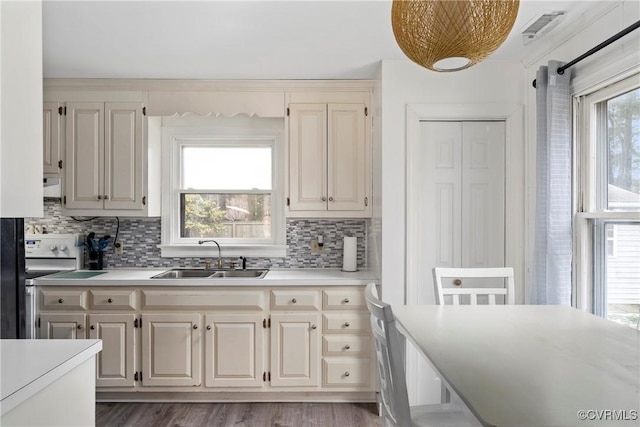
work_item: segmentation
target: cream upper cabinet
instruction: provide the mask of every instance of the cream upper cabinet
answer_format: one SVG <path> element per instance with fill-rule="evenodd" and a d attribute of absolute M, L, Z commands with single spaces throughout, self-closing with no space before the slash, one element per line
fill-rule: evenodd
<path fill-rule="evenodd" d="M 63 108 L 59 102 L 43 102 L 43 172 L 45 176 L 52 177 L 59 177 L 63 164 L 63 146 L 61 143 L 61 119 Z"/>
<path fill-rule="evenodd" d="M 364 103 L 290 103 L 289 108 L 289 197 L 288 215 L 295 217 L 313 216 L 330 217 L 370 217 L 369 201 L 370 185 L 370 145 L 368 141 L 367 122 L 368 124 L 367 109 Z"/>
<path fill-rule="evenodd" d="M 135 385 L 135 369 L 134 365 L 135 347 L 135 340 L 134 325 L 135 319 L 133 314 L 90 314 L 89 319 L 89 339 L 101 339 L 103 343 L 103 348 L 96 358 L 96 387 L 131 387 Z"/>
<path fill-rule="evenodd" d="M 145 168 L 143 129 L 144 123 L 143 119 L 142 104 L 136 103 L 68 102 L 67 106 L 66 129 L 66 162 L 65 209 L 113 210 L 116 214 L 121 210 L 142 210 L 146 202 L 143 177 Z"/>

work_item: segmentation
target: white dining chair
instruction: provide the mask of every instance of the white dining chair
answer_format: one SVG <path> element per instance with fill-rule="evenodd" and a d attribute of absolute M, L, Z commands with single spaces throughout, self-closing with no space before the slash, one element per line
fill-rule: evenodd
<path fill-rule="evenodd" d="M 395 323 L 395 319 L 390 305 L 380 301 L 374 282 L 366 285 L 365 294 L 367 306 L 371 315 L 371 324 L 375 347 L 380 386 L 380 400 L 382 423 L 384 427 L 391 426 L 427 426 L 450 427 L 466 427 L 472 425 L 459 406 L 451 403 L 416 406 L 409 407 L 406 385 L 406 381 L 399 336 Z"/>
<path fill-rule="evenodd" d="M 452 305 L 460 305 L 462 295 L 469 295 L 469 305 L 478 305 L 478 296 L 486 296 L 489 305 L 496 305 L 496 296 L 504 296 L 504 304 L 515 304 L 514 289 L 514 275 L 513 268 L 508 267 L 502 268 L 443 268 L 437 267 L 433 269 L 433 276 L 435 289 L 436 305 L 446 305 L 445 297 L 450 296 Z M 465 279 L 501 279 L 503 283 L 506 279 L 506 285 L 501 283 L 499 287 L 481 287 L 475 286 L 465 287 Z M 443 286 L 443 279 L 448 278 L 452 278 L 454 287 L 447 287 Z"/>

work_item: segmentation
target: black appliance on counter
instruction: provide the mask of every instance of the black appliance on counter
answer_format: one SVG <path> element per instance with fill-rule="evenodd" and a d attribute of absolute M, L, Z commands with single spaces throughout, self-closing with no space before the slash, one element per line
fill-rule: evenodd
<path fill-rule="evenodd" d="M 26 332 L 26 311 L 25 282 L 26 278 L 25 263 L 24 218 L 2 218 L 0 232 L 0 274 L 1 278 L 0 289 L 0 315 L 1 319 L 0 338 L 7 339 L 25 338 Z"/>

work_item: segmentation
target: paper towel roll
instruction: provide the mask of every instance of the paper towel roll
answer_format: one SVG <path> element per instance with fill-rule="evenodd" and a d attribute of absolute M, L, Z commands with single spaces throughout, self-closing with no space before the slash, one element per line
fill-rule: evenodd
<path fill-rule="evenodd" d="M 343 254 L 343 271 L 350 272 L 357 271 L 357 237 L 346 236 L 344 237 Z"/>

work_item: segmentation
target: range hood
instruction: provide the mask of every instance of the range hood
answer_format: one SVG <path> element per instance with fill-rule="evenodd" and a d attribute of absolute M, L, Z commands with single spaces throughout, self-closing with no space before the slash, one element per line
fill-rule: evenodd
<path fill-rule="evenodd" d="M 43 187 L 43 198 L 56 198 L 60 199 L 62 197 L 62 193 L 61 178 L 48 178 L 44 177 L 43 180 L 44 189 Z"/>

